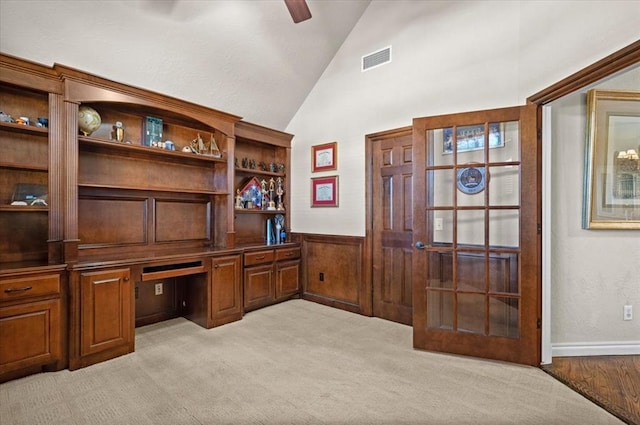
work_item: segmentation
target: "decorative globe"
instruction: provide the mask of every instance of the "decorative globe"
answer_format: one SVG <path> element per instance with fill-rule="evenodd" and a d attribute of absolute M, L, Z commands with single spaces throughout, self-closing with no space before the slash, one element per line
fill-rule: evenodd
<path fill-rule="evenodd" d="M 86 136 L 88 136 L 99 128 L 101 124 L 101 118 L 97 111 L 92 108 L 88 106 L 83 105 L 79 107 L 78 116 L 78 126 L 80 131 Z"/>

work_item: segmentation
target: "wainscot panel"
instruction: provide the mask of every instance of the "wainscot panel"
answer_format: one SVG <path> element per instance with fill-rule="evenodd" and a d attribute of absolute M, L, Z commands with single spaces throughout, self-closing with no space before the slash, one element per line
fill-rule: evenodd
<path fill-rule="evenodd" d="M 301 234 L 303 253 L 303 298 L 312 301 L 349 311 L 367 315 L 371 315 L 371 290 L 365 279 L 365 237 Z"/>

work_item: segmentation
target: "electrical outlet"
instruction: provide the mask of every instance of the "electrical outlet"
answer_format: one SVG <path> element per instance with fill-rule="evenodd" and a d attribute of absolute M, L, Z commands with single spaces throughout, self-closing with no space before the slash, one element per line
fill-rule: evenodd
<path fill-rule="evenodd" d="M 623 320 L 628 321 L 632 320 L 633 318 L 633 316 L 632 305 L 625 305 L 623 309 Z"/>
<path fill-rule="evenodd" d="M 163 283 L 156 283 L 155 286 L 155 295 L 162 295 L 163 293 Z"/>
<path fill-rule="evenodd" d="M 435 230 L 443 230 L 443 219 L 441 218 L 435 218 L 434 224 Z"/>

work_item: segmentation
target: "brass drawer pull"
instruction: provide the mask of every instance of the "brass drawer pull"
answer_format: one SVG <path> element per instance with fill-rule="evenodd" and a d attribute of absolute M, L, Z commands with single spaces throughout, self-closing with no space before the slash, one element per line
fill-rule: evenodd
<path fill-rule="evenodd" d="M 25 286 L 27 287 L 17 288 L 9 288 L 4 290 L 5 293 L 20 292 L 24 292 L 32 289 L 32 286 Z"/>
<path fill-rule="evenodd" d="M 285 254 L 286 257 L 290 257 L 290 256 L 294 255 L 293 252 L 289 252 Z"/>
<path fill-rule="evenodd" d="M 265 259 L 265 256 L 261 256 L 259 257 L 255 257 L 255 260 L 261 260 Z"/>

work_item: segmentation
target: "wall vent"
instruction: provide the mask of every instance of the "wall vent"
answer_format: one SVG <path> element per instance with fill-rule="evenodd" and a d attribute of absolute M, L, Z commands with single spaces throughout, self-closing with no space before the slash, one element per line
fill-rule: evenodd
<path fill-rule="evenodd" d="M 371 69 L 385 64 L 391 62 L 391 46 L 390 46 L 369 54 L 362 57 L 362 72 L 366 71 Z"/>

